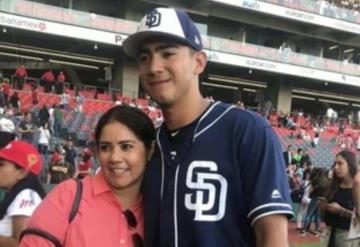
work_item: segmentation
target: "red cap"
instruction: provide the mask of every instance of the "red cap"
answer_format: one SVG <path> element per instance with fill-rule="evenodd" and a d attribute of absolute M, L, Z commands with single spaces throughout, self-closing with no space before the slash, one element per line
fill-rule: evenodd
<path fill-rule="evenodd" d="M 83 150 L 83 154 L 86 156 L 91 156 L 92 155 L 92 151 L 88 148 L 86 148 Z"/>
<path fill-rule="evenodd" d="M 55 152 L 52 157 L 51 160 L 51 162 L 57 162 L 61 160 L 62 160 L 61 154 Z"/>
<path fill-rule="evenodd" d="M 19 166 L 31 172 L 36 175 L 40 175 L 42 168 L 42 159 L 40 155 L 36 149 L 32 145 L 20 140 L 16 140 L 11 142 L 6 146 L 2 149 L 0 149 L 0 158 L 7 160 L 14 163 Z"/>

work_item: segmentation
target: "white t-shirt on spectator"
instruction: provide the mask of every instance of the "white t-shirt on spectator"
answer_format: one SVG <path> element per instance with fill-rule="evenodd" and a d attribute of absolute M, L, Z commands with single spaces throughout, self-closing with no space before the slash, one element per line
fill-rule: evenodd
<path fill-rule="evenodd" d="M 50 136 L 51 138 L 49 129 L 45 129 L 42 127 L 40 127 L 39 132 L 39 138 L 38 143 L 41 144 L 45 145 L 49 145 L 50 138 Z"/>
<path fill-rule="evenodd" d="M 60 105 L 65 105 L 69 104 L 70 99 L 70 95 L 69 95 L 65 93 L 63 93 L 60 97 Z"/>
<path fill-rule="evenodd" d="M 13 225 L 12 227 L 12 216 L 31 216 L 36 208 L 41 202 L 42 200 L 38 193 L 31 189 L 24 189 L 16 196 L 14 200 L 9 206 L 5 215 L 1 221 L 0 219 L 0 235 L 7 237 L 12 236 Z"/>
<path fill-rule="evenodd" d="M 0 130 L 2 131 L 9 132 L 13 133 L 15 130 L 15 126 L 13 121 L 12 120 L 5 117 L 2 117 L 0 120 Z"/>
<path fill-rule="evenodd" d="M 334 110 L 332 108 L 328 108 L 327 111 L 326 115 L 329 119 L 333 117 Z"/>

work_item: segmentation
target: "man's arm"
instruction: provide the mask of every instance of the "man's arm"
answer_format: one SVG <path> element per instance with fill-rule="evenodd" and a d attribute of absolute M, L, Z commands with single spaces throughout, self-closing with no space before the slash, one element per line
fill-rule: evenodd
<path fill-rule="evenodd" d="M 254 226 L 256 241 L 256 246 L 263 247 L 288 247 L 288 221 L 286 215 L 276 214 L 275 215 L 271 215 L 263 217 L 259 219 L 255 222 Z"/>

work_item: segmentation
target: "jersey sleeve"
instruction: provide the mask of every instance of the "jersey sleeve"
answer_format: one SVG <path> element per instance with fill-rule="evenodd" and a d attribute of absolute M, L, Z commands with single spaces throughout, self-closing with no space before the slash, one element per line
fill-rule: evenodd
<path fill-rule="evenodd" d="M 243 191 L 245 200 L 247 207 L 247 217 L 252 226 L 256 220 L 269 215 L 278 214 L 283 214 L 292 218 L 293 214 L 289 192 L 290 192 L 286 173 L 282 150 L 277 136 L 269 126 L 265 125 L 260 127 L 256 126 L 251 127 L 247 131 L 246 137 L 243 139 L 239 154 L 240 164 L 242 164 L 241 170 L 243 182 Z"/>
<path fill-rule="evenodd" d="M 38 193 L 33 190 L 29 189 L 24 189 L 18 194 L 10 205 L 9 205 L 7 213 L 10 216 L 31 216 L 36 208 L 41 202 L 41 199 Z"/>
<path fill-rule="evenodd" d="M 74 180 L 68 180 L 58 185 L 50 192 L 39 206 L 35 211 L 28 224 L 28 228 L 36 228 L 51 234 L 57 238 L 61 242 L 63 242 L 65 238 L 65 234 L 69 225 L 68 221 L 69 213 L 71 209 L 75 195 L 76 187 Z M 26 234 L 22 239 L 19 246 L 22 247 L 27 246 L 31 246 L 44 247 L 53 246 L 49 240 L 45 240 L 40 237 L 36 235 L 30 234 Z"/>

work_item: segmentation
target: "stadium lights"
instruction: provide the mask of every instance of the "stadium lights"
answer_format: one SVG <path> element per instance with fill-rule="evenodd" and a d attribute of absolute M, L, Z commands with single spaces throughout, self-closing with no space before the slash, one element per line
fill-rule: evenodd
<path fill-rule="evenodd" d="M 83 58 L 81 54 L 68 55 L 60 53 L 50 52 L 39 50 L 32 49 L 28 48 L 25 48 L 14 46 L 4 44 L 0 44 L 0 48 L 3 48 L 12 50 L 21 51 L 39 54 L 44 55 L 54 56 L 59 57 L 66 58 L 83 61 L 90 62 L 100 63 L 102 64 L 113 65 L 114 63 L 113 61 L 107 60 L 104 58 L 97 58 L 99 59 L 84 57 Z"/>
<path fill-rule="evenodd" d="M 307 91 L 301 90 L 292 90 L 293 93 L 296 93 L 309 95 L 314 96 L 327 97 L 327 98 L 343 100 L 359 102 L 360 104 L 360 98 L 355 98 L 347 96 L 338 96 L 329 94 L 325 94 L 321 93 Z"/>
<path fill-rule="evenodd" d="M 320 102 L 331 103 L 341 105 L 347 105 L 348 107 L 349 103 L 337 101 L 332 100 L 320 99 L 319 100 Z"/>
<path fill-rule="evenodd" d="M 292 95 L 292 98 L 303 99 L 304 100 L 315 101 L 316 99 L 312 97 L 309 97 L 297 95 Z"/>
<path fill-rule="evenodd" d="M 203 82 L 200 84 L 213 87 L 222 88 L 228 89 L 239 90 L 239 88 L 234 86 L 221 85 L 217 84 L 210 83 L 206 82 Z"/>
<path fill-rule="evenodd" d="M 0 52 L 0 55 L 8 56 L 13 57 L 21 58 L 26 59 L 38 61 L 43 61 L 43 59 L 38 57 L 29 56 L 23 55 L 15 54 L 4 52 Z"/>
<path fill-rule="evenodd" d="M 343 53 L 349 53 L 355 51 L 353 50 L 355 49 L 351 48 L 343 51 L 345 52 Z"/>
<path fill-rule="evenodd" d="M 214 80 L 224 82 L 231 83 L 239 85 L 244 85 L 257 87 L 261 88 L 265 88 L 268 87 L 264 84 L 259 82 L 259 84 L 256 83 L 246 82 L 242 80 L 237 80 L 233 78 L 223 77 L 215 76 L 211 75 L 207 78 L 210 80 Z"/>
<path fill-rule="evenodd" d="M 339 45 L 336 45 L 332 46 L 327 49 L 332 50 L 333 50 L 339 47 L 337 46 Z"/>
<path fill-rule="evenodd" d="M 71 62 L 60 61 L 60 60 L 49 59 L 49 62 L 54 63 L 60 64 L 69 65 L 80 67 L 94 69 L 100 69 L 98 68 L 100 67 L 91 65 L 83 64 L 82 64 Z"/>

